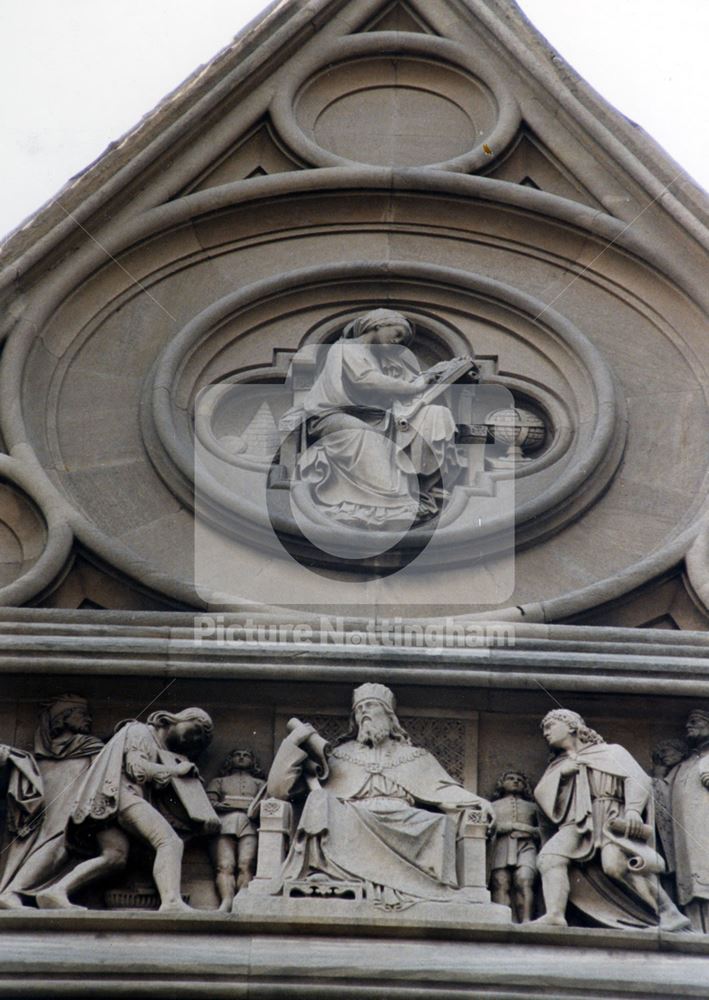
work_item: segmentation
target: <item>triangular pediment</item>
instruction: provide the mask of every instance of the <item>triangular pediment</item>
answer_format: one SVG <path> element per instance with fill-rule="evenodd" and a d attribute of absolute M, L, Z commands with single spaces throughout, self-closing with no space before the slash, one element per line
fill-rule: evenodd
<path fill-rule="evenodd" d="M 256 126 L 215 162 L 211 164 L 182 191 L 179 196 L 210 188 L 251 178 L 301 169 L 300 165 L 284 151 L 274 138 L 271 124 L 266 120 Z"/>
<path fill-rule="evenodd" d="M 290 0 L 275 9 L 188 80 L 94 164 L 67 185 L 58 198 L 8 239 L 12 259 L 30 248 L 40 235 L 51 233 L 55 246 L 71 231 L 70 214 L 90 197 L 98 226 L 104 209 L 115 220 L 200 190 L 287 171 L 358 162 L 402 167 L 456 162 L 467 145 L 491 150 L 476 157 L 469 172 L 516 184 L 529 177 L 526 186 L 595 206 L 625 221 L 633 220 L 656 193 L 649 176 L 659 184 L 673 183 L 659 204 L 667 211 L 686 203 L 690 212 L 700 211 L 701 197 L 688 178 L 678 183 L 676 165 L 644 134 L 587 88 L 509 0 L 473 0 L 464 7 L 453 0 L 439 0 L 433 5 L 411 0 L 373 4 L 368 0 L 319 0 L 305 11 L 297 0 Z M 408 39 L 395 62 L 405 73 L 397 92 L 383 70 L 358 86 L 355 98 L 341 91 L 338 66 L 366 62 L 366 35 L 373 43 L 394 33 Z M 476 79 L 492 103 L 488 108 L 480 93 L 466 104 L 454 77 L 462 71 Z M 525 123 L 525 135 L 509 127 L 490 144 L 488 135 L 498 113 Z M 440 46 L 458 47 L 453 62 Z M 407 130 L 416 132 L 416 142 L 400 139 Z M 455 75 L 438 72 L 445 60 Z M 441 79 L 431 79 L 432 60 Z M 326 77 L 333 81 L 329 104 Z"/>
<path fill-rule="evenodd" d="M 519 184 L 533 189 L 550 193 L 597 208 L 602 208 L 600 203 L 574 175 L 555 158 L 544 144 L 523 126 L 518 137 L 509 150 L 489 172 L 486 176 L 497 179 Z"/>
<path fill-rule="evenodd" d="M 396 2 L 391 4 L 378 13 L 373 19 L 367 22 L 358 30 L 367 32 L 374 31 L 400 31 L 429 34 L 435 34 L 426 21 L 419 13 L 414 11 L 406 2 L 400 2 Z"/>
<path fill-rule="evenodd" d="M 485 615 L 490 607 L 549 621 L 571 621 L 678 570 L 696 528 L 707 460 L 704 437 L 709 360 L 700 304 L 705 291 L 701 193 L 660 148 L 591 90 L 532 27 L 512 0 L 283 0 L 182 85 L 7 241 L 2 282 L 5 394 L 0 434 L 19 464 L 10 468 L 23 510 L 43 509 L 53 555 L 30 573 L 18 557 L 22 582 L 8 599 L 127 607 L 140 592 L 151 605 L 201 606 L 190 553 L 196 528 L 194 442 L 201 441 L 256 482 L 238 502 L 216 489 L 207 506 L 249 529 L 230 565 L 243 565 L 235 599 L 269 604 L 260 562 L 264 518 L 281 524 L 302 568 L 317 566 L 330 575 L 317 593 L 323 603 L 336 591 L 339 553 L 315 558 L 284 498 L 297 477 L 309 434 L 275 460 L 281 424 L 317 373 L 313 357 L 371 311 L 393 308 L 416 333 L 419 368 L 474 355 L 479 378 L 508 394 L 481 414 L 454 415 L 456 481 L 416 503 L 408 494 L 396 517 L 415 508 L 417 540 L 434 531 L 421 518 L 440 518 L 441 554 L 431 591 L 443 596 L 437 614 L 454 606 Z M 508 480 L 514 480 L 514 574 L 480 571 L 478 591 L 469 593 L 461 523 L 499 539 L 497 519 Z M 85 585 L 66 567 L 76 544 L 127 585 L 119 596 L 94 579 Z M 365 568 L 380 581 L 400 556 L 373 552 Z M 221 392 L 200 424 L 195 407 L 206 384 Z M 260 379 L 270 395 L 241 406 L 238 392 Z M 275 605 L 302 591 L 300 580 L 273 570 L 284 587 Z M 690 574 L 693 595 L 707 591 L 696 553 Z M 300 492 L 307 524 L 318 522 L 311 495 Z M 402 607 L 419 592 L 402 584 Z"/>

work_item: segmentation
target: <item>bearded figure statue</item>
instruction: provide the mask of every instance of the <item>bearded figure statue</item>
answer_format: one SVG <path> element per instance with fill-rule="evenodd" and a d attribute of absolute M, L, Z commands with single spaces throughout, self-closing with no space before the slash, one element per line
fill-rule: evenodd
<path fill-rule="evenodd" d="M 466 902 L 466 889 L 459 884 L 456 872 L 456 842 L 461 818 L 474 809 L 485 829 L 493 819 L 490 804 L 455 781 L 426 749 L 414 746 L 396 715 L 393 691 L 382 684 L 366 683 L 354 690 L 350 731 L 331 749 L 308 724 L 291 719 L 289 734 L 278 750 L 267 781 L 266 796 L 287 801 L 307 795 L 276 891 L 287 891 L 289 883 L 312 884 L 312 895 L 319 895 L 318 887 L 357 883 L 365 900 L 388 909 L 401 909 L 420 902 Z"/>

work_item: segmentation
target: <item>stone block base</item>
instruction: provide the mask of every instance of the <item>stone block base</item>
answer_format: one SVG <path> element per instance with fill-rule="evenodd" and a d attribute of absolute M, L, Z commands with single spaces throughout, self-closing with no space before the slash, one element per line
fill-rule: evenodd
<path fill-rule="evenodd" d="M 512 923 L 510 907 L 468 897 L 471 901 L 450 903 L 422 902 L 403 909 L 387 910 L 366 900 L 313 898 L 273 896 L 242 892 L 236 897 L 233 913 L 242 920 L 267 921 L 273 925 L 296 927 L 301 924 L 311 925 L 313 921 L 335 921 L 344 928 L 351 923 L 352 927 L 365 924 L 375 930 L 393 922 L 399 927 L 411 930 L 421 927 L 446 929 L 489 924 L 499 925 Z M 490 898 L 486 890 L 466 890 L 466 895 L 478 893 Z"/>

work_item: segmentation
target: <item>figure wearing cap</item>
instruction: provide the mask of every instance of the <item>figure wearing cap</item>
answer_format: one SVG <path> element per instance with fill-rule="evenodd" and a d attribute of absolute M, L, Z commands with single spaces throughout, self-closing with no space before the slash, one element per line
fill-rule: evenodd
<path fill-rule="evenodd" d="M 397 909 L 422 901 L 462 901 L 456 874 L 456 821 L 463 809 L 480 809 L 488 823 L 493 818 L 490 804 L 457 783 L 426 749 L 414 747 L 395 714 L 395 697 L 387 686 L 369 682 L 354 690 L 350 731 L 331 750 L 310 725 L 291 719 L 289 735 L 279 748 L 268 778 L 267 795 L 288 801 L 309 790 L 290 852 L 283 865 L 282 880 L 300 879 L 354 880 L 363 883 L 364 897 L 381 907 Z"/>

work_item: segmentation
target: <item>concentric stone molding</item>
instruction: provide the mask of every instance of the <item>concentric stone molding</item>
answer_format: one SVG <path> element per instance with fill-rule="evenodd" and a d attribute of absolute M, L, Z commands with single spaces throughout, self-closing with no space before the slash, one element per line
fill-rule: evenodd
<path fill-rule="evenodd" d="M 471 312 L 477 298 L 501 304 L 520 313 L 540 329 L 541 335 L 561 343 L 583 368 L 595 395 L 595 425 L 589 441 L 549 489 L 516 509 L 516 534 L 518 541 L 527 543 L 561 527 L 569 518 L 578 517 L 580 495 L 583 491 L 582 509 L 590 505 L 606 486 L 622 455 L 625 432 L 623 406 L 604 358 L 575 326 L 538 300 L 500 282 L 458 270 L 403 261 L 383 261 L 325 265 L 300 270 L 262 281 L 217 301 L 191 321 L 167 346 L 155 369 L 152 391 L 152 412 L 160 442 L 179 475 L 167 477 L 171 490 L 194 481 L 195 456 L 192 432 L 173 399 L 187 358 L 215 331 L 233 317 L 254 304 L 276 297 L 280 308 L 287 294 L 312 288 L 314 297 L 322 287 L 333 284 L 342 288 L 375 278 L 384 291 L 397 282 L 408 282 L 423 289 L 430 287 L 457 289 L 469 294 Z M 236 504 L 232 494 L 215 479 L 204 476 L 199 491 L 226 511 L 230 510 L 265 531 L 270 531 L 269 515 L 258 503 L 242 498 Z M 468 533 L 454 523 L 438 530 L 437 541 L 457 549 L 468 540 Z M 504 529 L 504 520 L 488 525 L 485 535 L 493 535 Z M 543 321 L 534 319 L 543 313 Z"/>
<path fill-rule="evenodd" d="M 58 580 L 70 563 L 73 540 L 73 533 L 66 519 L 66 508 L 46 486 L 42 476 L 32 466 L 32 456 L 27 455 L 25 461 L 0 454 L 0 489 L 8 493 L 8 485 L 14 494 L 11 504 L 3 504 L 2 528 L 13 535 L 20 554 L 16 578 L 0 588 L 0 606 L 20 605 L 29 601 Z M 22 522 L 27 516 L 31 517 L 36 529 L 44 529 L 44 537 L 38 537 L 37 531 L 23 530 Z M 7 560 L 7 552 L 3 551 L 3 558 Z"/>
<path fill-rule="evenodd" d="M 337 155 L 309 138 L 299 123 L 298 101 L 320 73 L 333 73 L 346 63 L 367 58 L 426 59 L 429 64 L 464 74 L 471 92 L 477 89 L 481 98 L 487 90 L 494 122 L 480 133 L 469 150 L 447 160 L 430 162 L 431 167 L 462 172 L 473 172 L 505 149 L 515 136 L 521 120 L 519 107 L 512 93 L 492 67 L 478 64 L 466 49 L 446 39 L 393 32 L 378 32 L 373 34 L 355 35 L 333 41 L 306 61 L 301 62 L 297 75 L 292 76 L 278 92 L 271 105 L 271 115 L 281 137 L 298 157 L 316 166 L 356 166 L 356 160 Z"/>
<path fill-rule="evenodd" d="M 243 205 L 339 190 L 418 192 L 476 201 L 530 214 L 530 219 L 555 219 L 574 230 L 613 245 L 657 270 L 694 300 L 701 302 L 703 290 L 693 284 L 676 259 L 665 259 L 660 246 L 651 246 L 612 217 L 552 195 L 493 180 L 431 170 L 394 170 L 364 166 L 353 171 L 336 168 L 254 179 L 190 195 L 126 222 L 105 237 L 104 248 L 115 257 L 195 222 Z M 0 406 L 4 436 L 12 453 L 28 455 L 34 482 L 57 500 L 80 542 L 122 573 L 171 598 L 198 608 L 202 603 L 189 580 L 176 579 L 93 525 L 80 511 L 70 511 L 65 498 L 31 455 L 20 392 L 26 364 L 37 335 L 68 296 L 106 263 L 106 251 L 89 244 L 60 267 L 42 293 L 27 308 L 7 345 L 0 375 L 3 390 Z M 696 519 L 657 549 L 625 570 L 557 598 L 496 612 L 497 617 L 539 620 L 559 620 L 618 597 L 679 563 L 699 528 Z"/>

